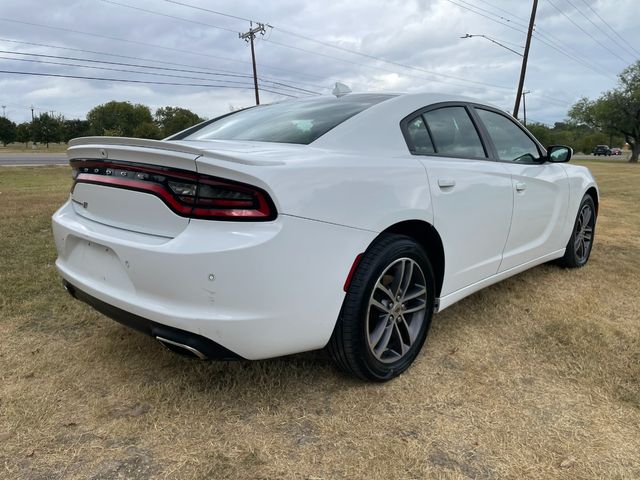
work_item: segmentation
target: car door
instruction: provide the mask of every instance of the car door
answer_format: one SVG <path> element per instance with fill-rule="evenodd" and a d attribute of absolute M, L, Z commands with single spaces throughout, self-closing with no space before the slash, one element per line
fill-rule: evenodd
<path fill-rule="evenodd" d="M 544 153 L 540 147 L 521 126 L 511 118 L 501 112 L 483 107 L 475 107 L 475 113 L 490 139 L 496 158 L 505 166 L 511 175 L 514 200 L 513 215 L 510 231 L 503 254 L 503 261 L 498 271 L 502 272 L 542 257 L 565 247 L 567 239 L 562 237 L 568 208 L 569 194 L 569 182 L 565 169 L 557 163 L 544 162 Z"/>
<path fill-rule="evenodd" d="M 466 106 L 459 104 L 442 104 L 412 114 L 403 121 L 403 131 L 412 154 L 418 155 L 426 170 L 431 193 L 434 215 L 434 226 L 440 235 L 443 243 L 445 255 L 445 272 L 441 295 L 444 296 L 496 274 L 502 259 L 502 253 L 508 234 L 512 211 L 513 195 L 510 175 L 503 164 L 489 160 L 489 156 Z"/>

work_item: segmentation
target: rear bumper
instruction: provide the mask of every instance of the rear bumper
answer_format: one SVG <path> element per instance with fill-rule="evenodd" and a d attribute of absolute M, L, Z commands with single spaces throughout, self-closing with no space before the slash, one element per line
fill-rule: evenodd
<path fill-rule="evenodd" d="M 321 348 L 326 344 L 333 330 L 344 296 L 342 288 L 354 258 L 365 250 L 376 233 L 284 215 L 272 222 L 245 223 L 192 220 L 175 239 L 143 234 L 104 225 L 78 216 L 68 202 L 52 218 L 58 258 L 55 264 L 62 277 L 91 301 L 87 301 L 108 316 L 133 318 L 143 331 L 152 334 L 154 328 L 167 327 L 203 337 L 235 355 L 248 359 L 266 358 Z"/>
<path fill-rule="evenodd" d="M 163 325 L 130 313 L 106 303 L 77 288 L 68 282 L 63 280 L 65 289 L 75 298 L 89 305 L 101 313 L 124 325 L 156 338 L 162 338 L 188 346 L 203 354 L 206 359 L 215 360 L 237 360 L 241 357 L 209 339 L 194 333 Z"/>

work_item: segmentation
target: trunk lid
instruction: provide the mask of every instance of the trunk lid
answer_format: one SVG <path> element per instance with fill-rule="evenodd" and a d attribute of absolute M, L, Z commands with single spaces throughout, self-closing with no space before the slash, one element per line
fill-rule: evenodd
<path fill-rule="evenodd" d="M 72 205 L 78 215 L 103 224 L 137 232 L 173 238 L 187 227 L 190 219 L 173 212 L 159 196 L 130 189 L 125 185 L 105 185 L 96 183 L 119 180 L 130 181 L 136 180 L 136 171 L 119 162 L 129 162 L 141 168 L 149 167 L 156 169 L 160 173 L 169 168 L 196 175 L 196 159 L 201 153 L 200 149 L 160 141 L 113 137 L 86 137 L 70 140 L 67 155 L 72 166 L 82 165 L 78 170 L 87 181 L 79 181 L 75 184 L 71 194 Z"/>

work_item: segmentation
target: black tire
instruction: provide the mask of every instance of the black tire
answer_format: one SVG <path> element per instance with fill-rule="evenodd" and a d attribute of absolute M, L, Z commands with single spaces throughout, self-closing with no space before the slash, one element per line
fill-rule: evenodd
<path fill-rule="evenodd" d="M 365 380 L 383 382 L 398 376 L 409 367 L 419 353 L 426 338 L 433 314 L 435 285 L 433 271 L 427 255 L 421 246 L 411 237 L 394 234 L 381 234 L 365 252 L 352 277 L 342 308 L 327 349 L 337 368 Z M 382 293 L 392 293 L 397 288 L 395 295 L 384 296 L 377 304 L 384 303 L 385 312 L 369 302 L 375 302 L 374 297 Z M 372 338 L 382 331 L 386 332 L 371 346 Z M 426 293 L 419 288 L 423 279 L 425 283 Z M 376 345 L 381 347 L 377 358 L 375 350 Z M 371 330 L 374 323 L 381 328 Z M 396 276 L 389 272 L 401 272 Z M 388 341 L 383 347 L 384 337 Z M 408 339 L 407 346 L 402 339 Z M 411 299 L 418 293 L 420 297 Z M 410 312 L 419 308 L 420 312 Z M 404 353 L 397 352 L 406 348 Z M 414 283 L 414 278 L 421 281 Z M 396 340 L 390 341 L 391 335 Z M 395 360 L 395 355 L 401 355 Z"/>
<path fill-rule="evenodd" d="M 567 268 L 579 268 L 584 266 L 588 261 L 593 245 L 595 237 L 596 215 L 595 205 L 593 199 L 590 195 L 586 194 L 581 201 L 575 221 L 571 236 L 567 244 L 564 256 L 556 262 L 561 266 Z M 585 209 L 591 212 L 585 228 L 584 226 L 584 216 Z M 585 233 L 590 233 L 590 238 L 585 242 Z M 584 240 L 581 243 L 580 239 Z"/>

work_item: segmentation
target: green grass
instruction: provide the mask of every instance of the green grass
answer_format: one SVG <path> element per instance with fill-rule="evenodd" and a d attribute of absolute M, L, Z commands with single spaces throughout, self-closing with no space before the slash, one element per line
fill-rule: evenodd
<path fill-rule="evenodd" d="M 304 479 L 504 478 L 519 479 L 640 479 L 640 226 L 640 167 L 606 160 L 588 162 L 603 192 L 593 255 L 587 268 L 566 271 L 551 265 L 541 266 L 477 293 L 437 315 L 425 347 L 412 368 L 396 380 L 383 385 L 362 383 L 336 372 L 324 354 L 318 352 L 261 362 L 205 363 L 185 359 L 164 351 L 157 343 L 106 318 L 67 296 L 53 267 L 56 256 L 50 229 L 50 216 L 67 197 L 71 181 L 68 167 L 0 167 L 0 336 L 0 477 L 15 479 L 97 478 Z"/>

